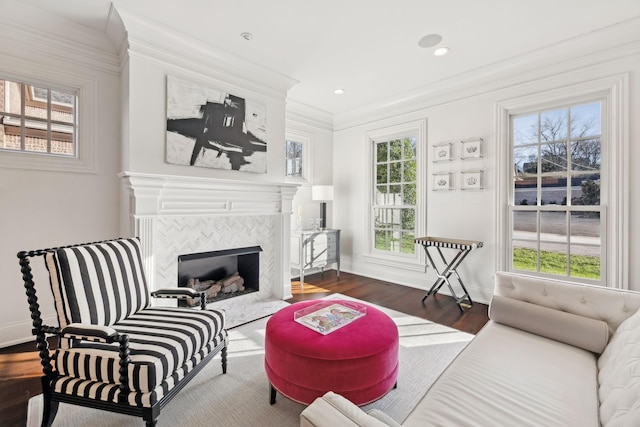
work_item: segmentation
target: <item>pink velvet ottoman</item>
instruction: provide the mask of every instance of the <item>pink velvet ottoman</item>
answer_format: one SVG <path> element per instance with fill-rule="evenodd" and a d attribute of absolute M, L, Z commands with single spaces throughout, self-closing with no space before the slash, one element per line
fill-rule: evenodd
<path fill-rule="evenodd" d="M 366 306 L 366 315 L 326 335 L 321 334 L 293 320 L 295 312 L 320 302 L 316 300 L 296 303 L 277 312 L 267 321 L 265 340 L 265 370 L 271 386 L 270 403 L 275 404 L 276 390 L 290 399 L 303 404 L 309 404 L 328 391 L 336 392 L 358 405 L 363 405 L 379 399 L 395 386 L 398 373 L 398 330 L 391 318 L 382 312 L 370 306 Z M 330 300 L 338 303 L 343 300 Z"/>

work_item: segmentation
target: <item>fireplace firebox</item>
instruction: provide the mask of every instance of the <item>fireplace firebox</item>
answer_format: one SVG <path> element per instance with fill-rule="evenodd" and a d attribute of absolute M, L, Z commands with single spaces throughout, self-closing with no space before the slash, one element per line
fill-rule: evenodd
<path fill-rule="evenodd" d="M 207 303 L 212 302 L 259 291 L 259 255 L 262 250 L 260 246 L 254 246 L 198 253 L 186 254 L 178 256 L 178 286 L 183 287 L 192 286 L 195 284 L 206 284 L 216 291 L 212 294 L 208 292 Z M 237 283 L 241 284 L 228 288 L 223 287 L 228 283 L 232 284 Z M 233 282 L 239 276 L 241 282 Z M 181 301 L 181 305 L 188 304 Z"/>

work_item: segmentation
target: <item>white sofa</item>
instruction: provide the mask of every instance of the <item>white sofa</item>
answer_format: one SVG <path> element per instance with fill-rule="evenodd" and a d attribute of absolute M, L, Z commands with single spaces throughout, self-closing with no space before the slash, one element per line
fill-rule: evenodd
<path fill-rule="evenodd" d="M 494 294 L 489 310 L 490 321 L 445 370 L 405 420 L 394 420 L 377 410 L 366 413 L 341 396 L 331 392 L 316 400 L 300 414 L 301 427 L 372 426 L 551 426 L 607 426 L 640 426 L 640 293 L 536 278 L 501 272 L 497 272 Z"/>

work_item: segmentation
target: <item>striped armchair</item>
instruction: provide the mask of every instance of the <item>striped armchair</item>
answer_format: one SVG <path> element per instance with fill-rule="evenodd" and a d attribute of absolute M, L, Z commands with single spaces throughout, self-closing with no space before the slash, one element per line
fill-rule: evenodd
<path fill-rule="evenodd" d="M 143 268 L 140 243 L 136 237 L 18 253 L 43 371 L 42 383 L 44 402 L 42 426 L 50 426 L 56 414 L 59 402 L 75 404 L 142 417 L 148 426 L 154 426 L 161 409 L 208 361 L 221 351 L 222 372 L 226 374 L 226 358 L 227 336 L 224 312 L 205 309 L 206 296 L 189 288 L 176 288 L 149 292 Z M 48 271 L 59 324 L 55 327 L 43 325 L 30 263 L 33 257 L 43 257 Z M 200 301 L 200 309 L 151 306 L 152 297 L 191 298 Z M 52 334 L 58 337 L 57 349 L 51 353 L 46 336 Z"/>

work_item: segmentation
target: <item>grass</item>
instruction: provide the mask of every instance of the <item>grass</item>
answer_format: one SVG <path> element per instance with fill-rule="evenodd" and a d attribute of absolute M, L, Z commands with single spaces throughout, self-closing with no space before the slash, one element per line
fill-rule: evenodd
<path fill-rule="evenodd" d="M 570 276 L 598 280 L 600 279 L 600 258 L 595 256 L 575 255 L 570 255 Z M 567 255 L 563 253 L 551 251 L 540 251 L 540 272 L 559 275 L 566 276 L 567 266 Z M 537 271 L 536 249 L 518 248 L 514 248 L 513 257 L 513 268 L 529 271 Z"/>

